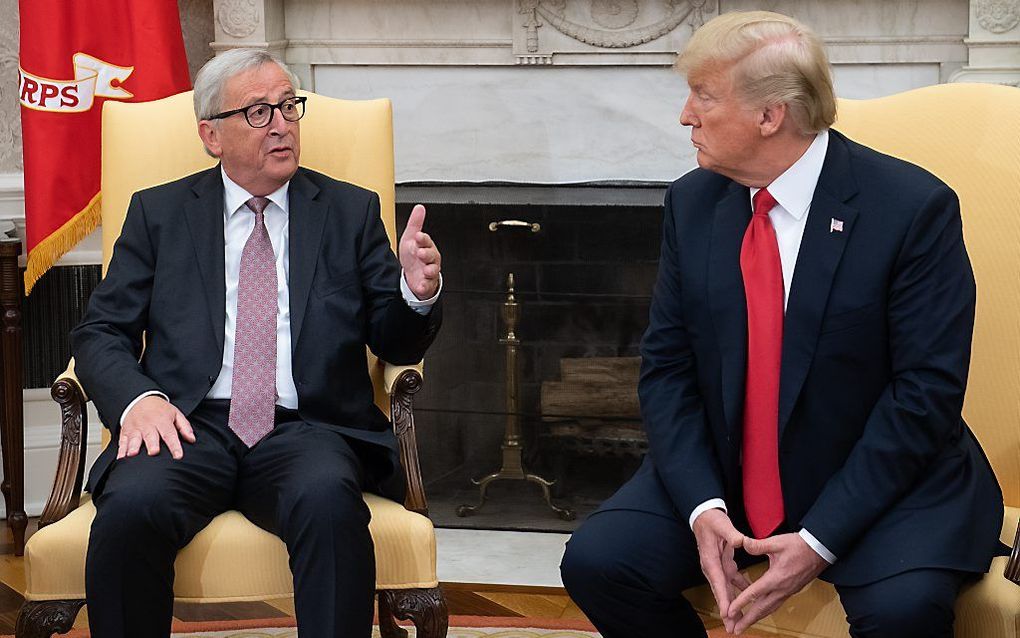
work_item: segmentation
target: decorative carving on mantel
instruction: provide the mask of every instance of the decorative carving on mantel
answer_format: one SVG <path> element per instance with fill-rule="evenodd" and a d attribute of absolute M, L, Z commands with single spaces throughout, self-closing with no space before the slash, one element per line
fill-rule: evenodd
<path fill-rule="evenodd" d="M 235 38 L 246 38 L 254 33 L 261 20 L 256 0 L 219 0 L 216 11 L 216 18 L 221 27 L 226 34 Z"/>
<path fill-rule="evenodd" d="M 557 31 L 579 42 L 604 49 L 625 49 L 657 40 L 670 33 L 689 17 L 692 31 L 705 24 L 705 12 L 713 9 L 715 3 L 708 0 L 663 0 L 665 13 L 652 22 L 640 27 L 632 27 L 640 15 L 650 13 L 649 9 L 654 3 L 641 3 L 636 0 L 518 0 L 518 11 L 526 17 L 520 26 L 527 31 L 527 53 L 539 53 L 539 29 L 544 26 L 543 18 Z M 585 17 L 592 22 L 584 24 L 570 14 L 585 14 L 578 7 L 583 3 L 590 5 Z"/>
<path fill-rule="evenodd" d="M 975 7 L 978 24 L 989 32 L 998 34 L 1005 33 L 1015 28 L 1020 22 L 1020 0 L 976 0 Z"/>
<path fill-rule="evenodd" d="M 19 21 L 16 19 L 0 21 L 0 173 L 14 173 L 23 171 L 22 144 L 22 137 L 20 119 L 20 107 L 17 94 L 18 80 L 18 57 Z M 0 14 L 18 16 L 18 5 L 16 0 L 0 0 Z"/>
<path fill-rule="evenodd" d="M 718 2 L 714 0 L 518 0 L 515 4 L 513 51 L 517 63 L 522 65 L 579 64 L 607 64 L 613 58 L 626 65 L 639 64 L 669 65 L 691 34 L 718 10 Z M 686 21 L 691 29 L 679 28 Z"/>
<path fill-rule="evenodd" d="M 637 0 L 592 0 L 591 18 L 599 25 L 607 29 L 622 29 L 630 26 L 634 23 L 638 16 L 640 8 Z"/>

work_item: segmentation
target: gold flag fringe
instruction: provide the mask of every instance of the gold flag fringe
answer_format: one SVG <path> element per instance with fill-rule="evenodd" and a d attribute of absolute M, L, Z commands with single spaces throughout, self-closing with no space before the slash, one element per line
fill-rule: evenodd
<path fill-rule="evenodd" d="M 32 288 L 42 275 L 77 244 L 98 227 L 101 219 L 101 196 L 98 192 L 86 206 L 58 229 L 40 242 L 29 253 L 24 277 L 26 297 Z"/>

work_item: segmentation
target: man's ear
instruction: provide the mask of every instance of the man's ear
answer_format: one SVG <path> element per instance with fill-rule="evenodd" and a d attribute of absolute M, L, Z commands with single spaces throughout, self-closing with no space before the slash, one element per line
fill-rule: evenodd
<path fill-rule="evenodd" d="M 218 126 L 213 122 L 209 120 L 200 120 L 198 124 L 198 133 L 208 153 L 214 157 L 220 157 L 222 153 L 222 149 L 220 139 L 220 132 Z"/>
<path fill-rule="evenodd" d="M 782 127 L 788 112 L 786 103 L 779 103 L 775 104 L 767 104 L 760 110 L 758 126 L 763 137 L 769 137 L 777 133 Z"/>

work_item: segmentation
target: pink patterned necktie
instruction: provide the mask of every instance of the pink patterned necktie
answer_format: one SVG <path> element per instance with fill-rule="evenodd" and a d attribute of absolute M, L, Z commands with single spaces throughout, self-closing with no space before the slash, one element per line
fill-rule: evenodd
<path fill-rule="evenodd" d="M 248 447 L 252 447 L 273 429 L 276 398 L 277 324 L 278 281 L 273 249 L 264 221 L 264 210 L 271 201 L 263 197 L 252 197 L 245 205 L 256 214 L 254 227 L 244 246 L 241 257 L 237 293 L 231 402 L 228 425 Z"/>

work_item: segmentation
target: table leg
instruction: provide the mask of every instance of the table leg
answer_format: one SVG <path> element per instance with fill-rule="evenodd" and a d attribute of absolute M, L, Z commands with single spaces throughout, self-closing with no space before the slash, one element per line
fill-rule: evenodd
<path fill-rule="evenodd" d="M 0 309 L 2 313 L 2 335 L 0 339 L 0 355 L 2 359 L 2 406 L 0 429 L 0 448 L 2 446 L 4 478 L 1 486 L 5 499 L 8 524 L 12 531 L 16 556 L 23 555 L 28 520 L 24 507 L 24 450 L 22 370 L 23 369 L 21 311 L 23 292 L 22 276 L 18 263 L 21 246 L 20 240 L 0 240 Z"/>

